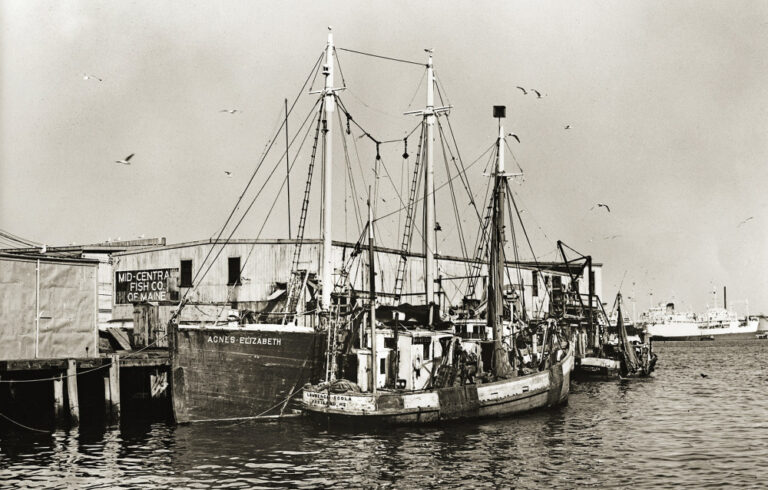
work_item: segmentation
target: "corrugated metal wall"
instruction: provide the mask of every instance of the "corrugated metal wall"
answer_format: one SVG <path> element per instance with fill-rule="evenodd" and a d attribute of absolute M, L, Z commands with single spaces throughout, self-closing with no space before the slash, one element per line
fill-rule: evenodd
<path fill-rule="evenodd" d="M 287 281 L 295 245 L 288 242 L 269 242 L 259 243 L 249 242 L 245 243 L 230 243 L 224 246 L 205 243 L 195 243 L 138 252 L 119 254 L 113 257 L 115 271 L 139 270 L 165 268 L 180 268 L 180 260 L 192 260 L 193 275 L 198 271 L 206 255 L 212 250 L 208 263 L 221 250 L 219 256 L 201 282 L 199 278 L 194 283 L 200 283 L 191 298 L 194 303 L 216 303 L 238 301 L 257 301 L 266 299 L 274 289 L 276 283 Z M 438 277 L 442 277 L 443 306 L 460 304 L 467 288 L 468 262 L 457 259 L 438 259 Z M 349 280 L 355 289 L 367 289 L 367 252 L 363 252 L 350 262 L 353 246 L 334 244 L 335 282 L 343 263 L 349 267 Z M 376 251 L 377 291 L 393 293 L 396 273 L 400 254 L 393 251 Z M 423 296 L 411 296 L 410 293 L 423 293 L 423 257 L 409 256 L 407 264 L 403 292 L 403 301 L 423 305 Z M 548 298 L 540 278 L 538 297 L 532 297 L 532 270 L 519 269 L 525 288 L 526 304 L 530 312 L 548 310 Z M 321 244 L 315 241 L 303 244 L 299 266 L 317 274 Z M 227 287 L 229 257 L 240 257 L 243 270 L 241 287 Z M 114 318 L 132 318 L 133 307 L 129 305 L 114 305 Z M 596 293 L 601 291 L 600 267 L 595 267 Z M 508 277 L 517 282 L 518 270 L 510 267 Z M 481 278 L 477 286 L 476 297 L 482 296 L 484 282 Z M 587 290 L 586 280 L 580 280 L 579 289 L 586 294 Z M 567 276 L 562 278 L 564 286 L 569 283 Z M 487 272 L 484 264 L 481 269 L 481 275 Z"/>
<path fill-rule="evenodd" d="M 98 353 L 97 312 L 97 263 L 47 262 L 44 258 L 39 262 L 39 315 L 38 358 L 96 357 Z M 37 261 L 33 259 L 0 257 L 0 359 L 35 359 L 36 317 Z"/>

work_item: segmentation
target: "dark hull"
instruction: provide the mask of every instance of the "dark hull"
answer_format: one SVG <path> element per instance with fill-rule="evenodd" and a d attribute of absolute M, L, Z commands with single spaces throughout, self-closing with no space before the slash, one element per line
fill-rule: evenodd
<path fill-rule="evenodd" d="M 288 405 L 284 401 L 309 381 L 318 378 L 324 363 L 324 334 L 311 331 L 282 331 L 278 328 L 263 330 L 236 328 L 182 328 L 174 329 L 171 348 L 173 402 L 175 419 L 180 423 L 199 421 L 273 416 L 281 413 Z"/>
<path fill-rule="evenodd" d="M 577 358 L 575 363 L 574 370 L 572 374 L 573 378 L 577 380 L 607 380 L 618 379 L 620 376 L 620 370 L 619 366 L 599 365 L 582 365 L 581 360 Z"/>

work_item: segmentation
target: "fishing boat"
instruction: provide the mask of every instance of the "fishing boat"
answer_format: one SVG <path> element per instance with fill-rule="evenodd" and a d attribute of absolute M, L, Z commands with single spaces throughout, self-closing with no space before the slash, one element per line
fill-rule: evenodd
<path fill-rule="evenodd" d="M 417 64 L 428 76 L 426 109 L 406 112 L 422 119 L 404 138 L 382 138 L 351 111 L 343 95 L 347 87 L 341 69 L 330 30 L 323 50 L 300 93 L 309 92 L 306 117 L 286 130 L 294 107 L 285 102 L 285 120 L 270 141 L 267 150 L 276 148 L 285 129 L 285 150 L 281 156 L 266 151 L 222 229 L 214 239 L 119 256 L 120 272 L 171 267 L 180 262 L 179 297 L 168 323 L 174 409 L 177 422 L 289 416 L 301 408 L 304 384 L 353 378 L 357 388 L 400 388 L 411 391 L 449 387 L 456 364 L 449 357 L 476 359 L 490 366 L 493 348 L 488 331 L 486 289 L 474 286 L 487 279 L 488 233 L 478 233 L 479 246 L 471 258 L 463 246 L 461 258 L 437 252 L 433 145 L 439 140 L 446 166 L 452 165 L 457 171 L 444 177 L 457 210 L 452 181 L 462 182 L 482 228 L 491 218 L 478 210 L 466 179 L 467 171 L 449 129 L 450 105 L 444 105 L 434 76 L 431 51 L 427 63 L 405 62 L 410 68 Z M 515 383 L 524 375 L 537 374 L 536 380 L 519 384 L 526 400 L 531 391 L 541 399 L 544 386 L 551 398 L 568 383 L 559 382 L 570 350 L 567 342 L 555 349 L 549 343 L 566 342 L 559 326 L 542 322 L 526 327 L 538 337 L 522 348 Z M 388 199 L 390 222 L 377 220 L 388 232 L 397 220 L 398 248 L 375 245 L 373 262 L 384 264 L 374 278 L 365 278 L 363 252 L 368 231 L 355 181 L 367 175 L 374 184 L 368 198 L 374 211 Z M 261 229 L 255 239 L 234 239 L 233 232 L 251 207 L 271 211 L 279 198 L 288 198 L 288 238 L 260 239 Z M 523 277 L 527 285 L 561 287 L 567 285 L 564 271 L 541 264 L 500 259 L 506 275 Z M 520 335 L 508 304 L 516 297 L 520 303 L 516 315 L 525 317 L 525 305 L 543 311 L 546 302 L 529 287 L 507 285 L 502 293 L 505 336 Z M 347 192 L 342 210 L 332 191 L 343 184 L 350 192 L 350 220 L 357 224 L 352 242 L 332 239 L 334 216 L 347 220 Z M 260 189 L 249 206 L 242 199 L 252 182 L 278 190 L 274 201 L 255 205 Z M 289 178 L 297 161 L 307 165 L 302 199 L 291 199 Z M 316 222 L 309 219 L 312 179 L 322 175 L 322 198 Z M 346 165 L 342 179 L 334 168 L 333 140 Z M 402 165 L 383 165 L 393 146 L 398 155 L 402 143 Z M 372 318 L 382 324 L 373 346 L 366 328 Z M 301 203 L 298 226 L 290 224 L 290 208 Z M 462 220 L 456 219 L 451 237 L 463 241 Z M 285 166 L 284 188 L 268 181 Z M 388 172 L 400 167 L 402 186 L 398 189 Z M 379 193 L 386 175 L 396 196 Z M 422 251 L 410 250 L 415 233 L 421 235 Z M 417 135 L 416 152 L 407 148 Z M 315 223 L 321 238 L 310 236 Z M 378 283 L 375 302 L 369 289 Z M 416 216 L 419 206 L 423 212 L 421 224 Z M 481 157 L 493 153 L 494 142 Z M 337 67 L 342 81 L 334 84 Z M 375 365 L 378 381 L 370 380 Z M 196 263 L 198 272 L 192 275 L 191 262 Z M 454 305 L 451 298 L 461 298 L 461 305 Z M 512 341 L 503 344 L 512 352 Z M 552 378 L 552 387 L 541 380 Z M 377 307 L 371 314 L 369 302 Z"/>
<path fill-rule="evenodd" d="M 629 335 L 624 320 L 621 307 L 622 301 L 622 294 L 618 293 L 615 302 L 615 315 L 608 315 L 604 312 L 602 319 L 604 323 L 595 337 L 588 335 L 589 330 L 583 329 L 577 334 L 574 378 L 583 379 L 592 379 L 599 378 L 608 379 L 642 377 L 650 377 L 654 371 L 658 358 L 654 352 L 652 342 L 643 334 L 639 335 Z M 615 328 L 610 325 L 610 318 L 616 318 Z"/>
<path fill-rule="evenodd" d="M 524 309 L 514 308 L 514 299 L 505 304 L 504 257 L 505 200 L 508 196 L 507 177 L 504 164 L 505 134 L 501 119 L 506 115 L 504 106 L 494 106 L 494 115 L 499 122 L 489 231 L 487 304 L 485 323 L 476 318 L 466 320 L 458 327 L 454 325 L 431 326 L 425 323 L 415 325 L 401 334 L 399 325 L 378 327 L 373 254 L 369 256 L 370 286 L 369 311 L 367 315 L 367 332 L 360 331 L 360 344 L 350 356 L 357 368 L 332 370 L 342 376 L 355 375 L 354 379 L 330 378 L 322 383 L 304 386 L 302 397 L 306 414 L 317 422 L 336 425 L 369 426 L 419 425 L 486 417 L 506 417 L 534 410 L 557 406 L 567 400 L 573 361 L 573 345 L 566 330 L 553 318 L 540 322 L 525 321 Z M 373 218 L 369 211 L 368 242 L 372 251 L 374 238 Z M 391 377 L 385 358 L 394 359 Z M 383 358 L 377 353 L 384 350 L 393 354 Z M 428 84 L 432 84 L 432 73 L 428 67 Z M 341 364 L 351 364 L 342 355 Z M 491 338 L 486 340 L 484 332 L 490 332 Z M 394 386 L 386 378 L 395 378 Z"/>

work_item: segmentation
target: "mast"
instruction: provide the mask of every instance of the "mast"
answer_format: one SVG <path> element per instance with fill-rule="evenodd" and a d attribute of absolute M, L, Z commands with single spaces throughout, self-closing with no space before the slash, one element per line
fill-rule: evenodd
<path fill-rule="evenodd" d="M 426 121 L 426 135 L 427 143 L 426 147 L 425 188 L 424 211 L 425 215 L 424 230 L 425 278 L 426 305 L 429 305 L 434 302 L 435 262 L 434 254 L 436 246 L 435 226 L 434 191 L 434 155 L 433 146 L 435 115 L 434 106 L 434 76 L 432 54 L 432 50 L 426 50 L 429 54 L 427 65 L 427 105 L 424 114 Z"/>
<path fill-rule="evenodd" d="M 500 120 L 505 117 L 505 106 L 494 106 L 494 115 L 499 121 L 499 134 L 497 142 L 497 149 L 496 170 L 494 180 L 494 188 L 492 222 L 490 248 L 487 317 L 488 326 L 492 328 L 494 344 L 493 369 L 496 377 L 509 377 L 515 375 L 509 363 L 507 352 L 503 346 L 503 286 L 504 268 L 503 249 L 505 241 L 504 232 L 504 215 L 506 188 L 506 177 L 504 165 L 505 134 Z"/>
<path fill-rule="evenodd" d="M 425 255 L 424 267 L 425 287 L 425 303 L 429 305 L 434 303 L 436 266 L 434 254 L 436 249 L 435 222 L 434 193 L 434 153 L 433 146 L 435 117 L 440 113 L 447 113 L 452 106 L 434 107 L 434 86 L 435 82 L 431 49 L 425 49 L 428 54 L 427 71 L 427 104 L 425 109 L 405 112 L 406 115 L 411 114 L 422 115 L 426 128 L 425 167 L 424 200 L 424 220 L 423 247 Z"/>
<path fill-rule="evenodd" d="M 376 294 L 375 283 L 374 240 L 373 213 L 370 198 L 370 189 L 369 187 L 368 212 L 368 235 L 369 257 L 369 268 L 370 320 L 371 352 L 371 368 L 372 394 L 377 392 L 378 363 L 376 345 L 376 325 L 375 310 Z"/>
<path fill-rule="evenodd" d="M 332 155 L 332 118 L 335 107 L 335 95 L 333 89 L 334 49 L 332 32 L 329 26 L 328 37 L 323 68 L 323 73 L 325 77 L 323 115 L 323 144 L 324 148 L 323 171 L 324 178 L 323 185 L 323 213 L 322 218 L 323 240 L 322 262 L 321 266 L 322 272 L 322 290 L 320 307 L 322 311 L 329 311 L 331 302 L 332 282 Z"/>

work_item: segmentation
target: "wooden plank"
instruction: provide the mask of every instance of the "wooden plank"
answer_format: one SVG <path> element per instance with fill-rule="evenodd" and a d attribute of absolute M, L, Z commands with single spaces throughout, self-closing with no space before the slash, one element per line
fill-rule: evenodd
<path fill-rule="evenodd" d="M 131 350 L 132 348 L 127 333 L 119 329 L 115 328 L 107 328 L 107 334 L 117 342 L 121 349 L 126 350 Z"/>
<path fill-rule="evenodd" d="M 77 362 L 73 359 L 68 359 L 67 376 L 67 395 L 69 403 L 69 408 L 70 420 L 73 425 L 79 425 L 79 401 L 78 394 L 77 371 Z"/>
<path fill-rule="evenodd" d="M 121 367 L 127 368 L 128 367 L 163 367 L 170 366 L 171 362 L 169 358 L 128 358 L 120 360 Z"/>

